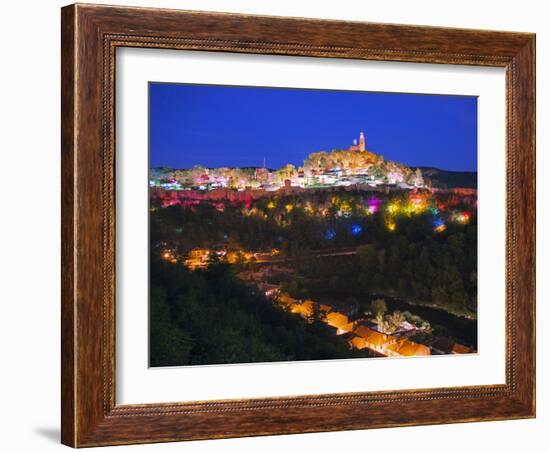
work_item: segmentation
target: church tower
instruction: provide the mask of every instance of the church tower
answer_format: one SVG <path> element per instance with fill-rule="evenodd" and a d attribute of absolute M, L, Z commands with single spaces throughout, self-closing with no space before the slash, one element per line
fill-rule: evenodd
<path fill-rule="evenodd" d="M 363 131 L 360 132 L 359 145 L 359 150 L 361 151 L 365 151 L 366 147 L 365 138 Z"/>

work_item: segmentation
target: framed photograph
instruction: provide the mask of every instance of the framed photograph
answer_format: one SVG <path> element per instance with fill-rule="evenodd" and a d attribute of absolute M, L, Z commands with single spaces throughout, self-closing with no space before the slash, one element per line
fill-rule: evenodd
<path fill-rule="evenodd" d="M 523 418 L 535 417 L 535 38 L 534 34 L 75 4 L 62 8 L 62 443 L 78 447 Z"/>

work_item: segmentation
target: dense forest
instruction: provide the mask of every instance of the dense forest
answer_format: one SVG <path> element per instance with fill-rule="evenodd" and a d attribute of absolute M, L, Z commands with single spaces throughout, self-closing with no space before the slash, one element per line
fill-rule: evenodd
<path fill-rule="evenodd" d="M 360 301 L 370 294 L 376 294 L 402 298 L 411 302 L 437 307 L 453 314 L 470 318 L 477 318 L 477 278 L 476 267 L 475 226 L 471 225 L 463 231 L 450 232 L 436 237 L 425 237 L 417 240 L 403 233 L 396 238 L 395 242 L 380 241 L 362 245 L 358 248 L 356 256 L 343 258 L 321 259 L 313 258 L 299 262 L 300 273 L 306 278 L 288 283 L 288 293 L 301 297 L 344 299 L 356 299 Z"/>
<path fill-rule="evenodd" d="M 364 204 L 360 194 L 343 192 L 338 196 L 328 195 L 288 196 L 274 199 L 260 199 L 249 209 L 228 204 L 222 212 L 204 202 L 190 210 L 175 206 L 157 209 L 151 216 L 151 238 L 153 246 L 173 246 L 179 255 L 184 255 L 195 247 L 258 250 L 280 249 L 284 255 L 303 259 L 298 273 L 309 276 L 307 286 L 316 286 L 309 279 L 320 280 L 324 290 L 339 287 L 361 293 L 380 292 L 422 302 L 433 303 L 455 314 L 475 317 L 477 302 L 477 220 L 474 214 L 465 225 L 447 220 L 444 231 L 434 232 L 434 221 L 444 221 L 429 210 L 416 215 L 399 215 L 390 217 L 386 214 L 366 215 L 362 211 Z M 311 250 L 337 248 L 358 247 L 357 256 L 339 264 L 336 269 L 331 260 L 309 259 Z M 394 229 L 388 230 L 388 221 L 393 223 Z M 461 207 L 455 198 L 455 207 Z M 321 210 L 325 214 L 319 215 L 316 210 Z"/>
<path fill-rule="evenodd" d="M 153 255 L 151 269 L 150 316 L 150 366 L 196 365 L 205 364 L 284 361 L 367 357 L 366 351 L 350 350 L 345 340 L 335 335 L 332 328 L 319 321 L 308 323 L 298 317 L 290 315 L 274 305 L 261 294 L 240 283 L 235 279 L 229 266 L 221 263 L 215 263 L 206 270 L 192 272 L 181 266 L 164 262 Z"/>

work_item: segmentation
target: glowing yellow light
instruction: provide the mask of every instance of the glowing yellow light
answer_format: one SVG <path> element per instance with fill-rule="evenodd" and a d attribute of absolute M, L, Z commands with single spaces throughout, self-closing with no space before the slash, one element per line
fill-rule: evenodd
<path fill-rule="evenodd" d="M 434 229 L 436 232 L 442 232 L 446 230 L 446 228 L 445 224 L 442 224 L 438 226 Z"/>
<path fill-rule="evenodd" d="M 287 213 L 290 213 L 294 208 L 295 207 L 291 204 L 286 204 L 285 207 L 285 211 L 286 209 Z"/>
<path fill-rule="evenodd" d="M 352 209 L 350 205 L 347 201 L 343 201 L 340 206 L 340 208 L 339 213 L 344 216 L 347 217 L 351 215 L 352 213 Z"/>
<path fill-rule="evenodd" d="M 418 198 L 412 198 L 405 208 L 405 213 L 409 215 L 414 214 L 418 214 L 422 212 L 426 209 L 426 204 L 422 199 Z"/>
<path fill-rule="evenodd" d="M 399 208 L 399 205 L 396 203 L 392 203 L 387 206 L 387 210 L 390 214 L 394 214 L 398 212 Z"/>
<path fill-rule="evenodd" d="M 394 231 L 396 227 L 396 224 L 393 222 L 388 222 L 387 225 L 388 230 L 390 231 Z"/>
<path fill-rule="evenodd" d="M 461 224 L 466 224 L 468 223 L 470 218 L 468 213 L 461 213 L 456 215 L 455 214 L 454 220 Z"/>
<path fill-rule="evenodd" d="M 267 204 L 267 208 L 269 209 L 273 209 L 277 206 L 276 205 L 273 201 L 271 201 Z"/>

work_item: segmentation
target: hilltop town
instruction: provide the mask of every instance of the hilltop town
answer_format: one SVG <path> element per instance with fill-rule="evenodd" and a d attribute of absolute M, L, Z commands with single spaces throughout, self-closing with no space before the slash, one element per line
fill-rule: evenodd
<path fill-rule="evenodd" d="M 368 188 L 386 186 L 404 189 L 426 188 L 420 169 L 414 170 L 402 164 L 385 160 L 383 156 L 367 150 L 365 135 L 361 132 L 358 139 L 347 149 L 315 152 L 308 156 L 299 167 L 289 164 L 274 170 L 270 169 L 265 166 L 249 168 L 209 168 L 198 166 L 188 169 L 154 168 L 150 174 L 150 186 L 170 190 L 191 190 L 208 191 L 220 189 L 242 190 L 257 190 L 267 192 L 275 192 L 282 189 L 298 189 L 361 186 Z"/>

